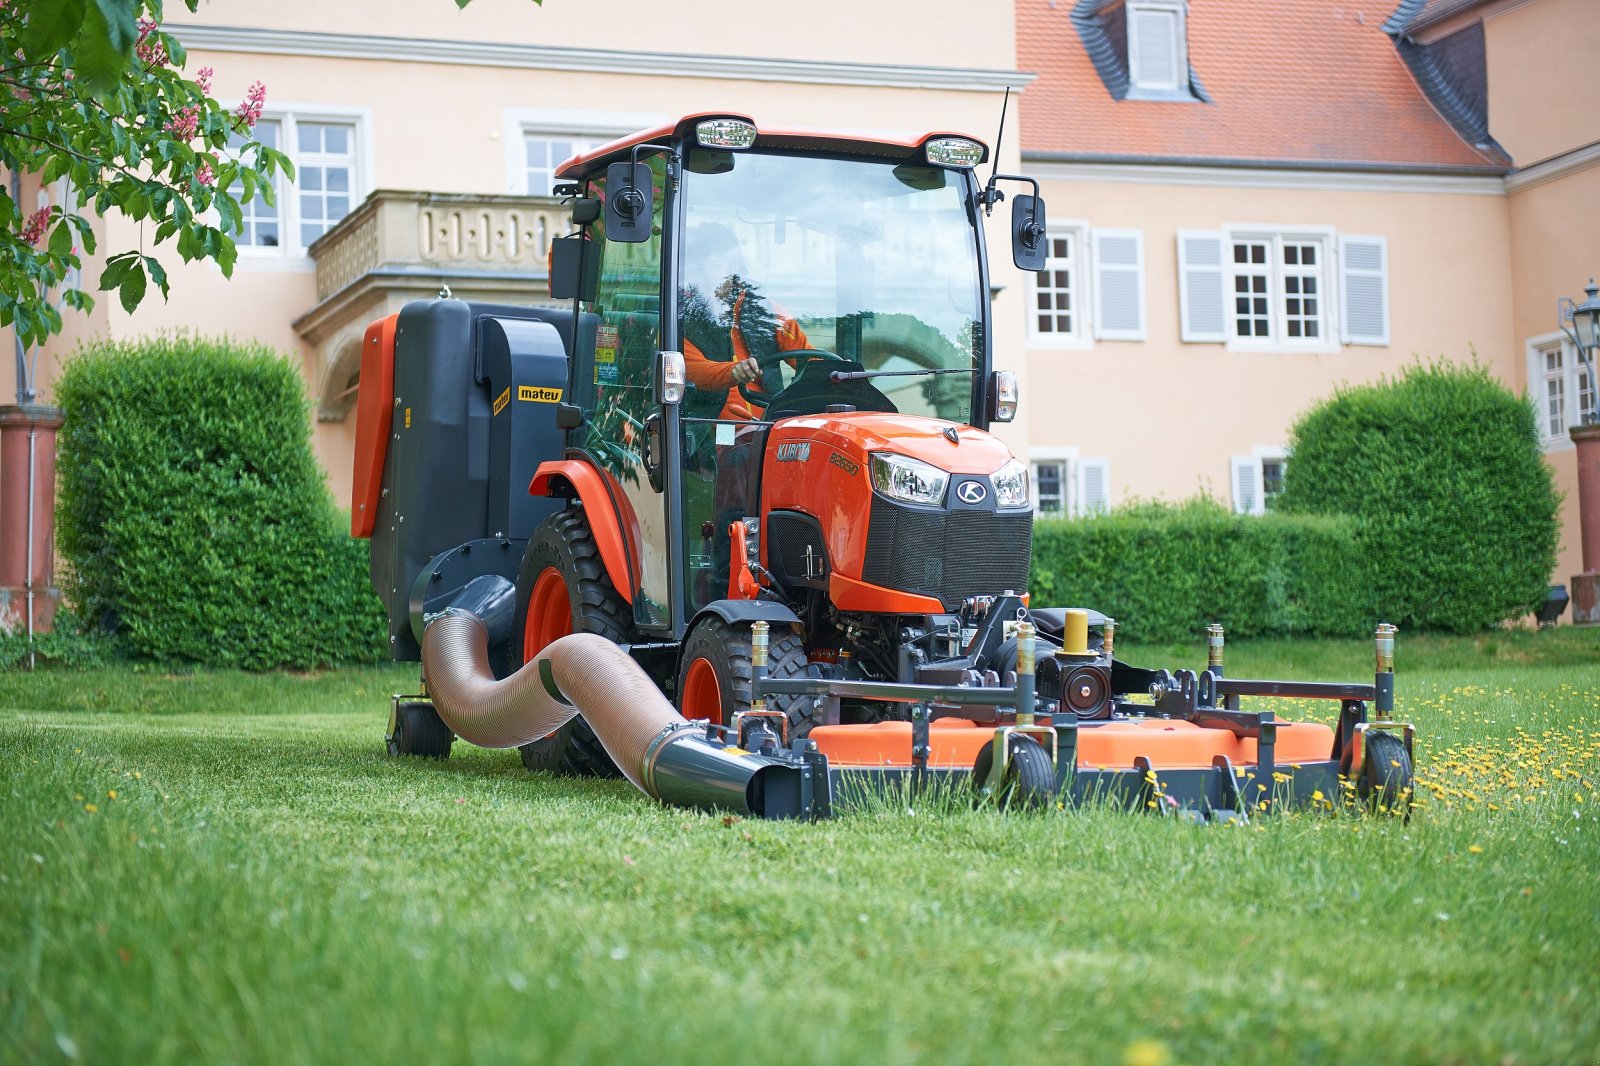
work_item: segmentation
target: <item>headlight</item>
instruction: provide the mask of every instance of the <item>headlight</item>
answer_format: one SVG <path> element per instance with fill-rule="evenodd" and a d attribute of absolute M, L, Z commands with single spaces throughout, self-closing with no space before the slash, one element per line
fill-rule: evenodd
<path fill-rule="evenodd" d="M 891 498 L 915 504 L 933 505 L 942 504 L 949 477 L 948 473 L 926 463 L 904 456 L 887 453 L 872 453 L 871 458 L 871 474 L 874 487 L 883 494 Z"/>
<path fill-rule="evenodd" d="M 1027 467 L 1017 460 L 1013 459 L 991 476 L 998 506 L 1009 508 L 1027 507 L 1029 503 L 1029 475 Z"/>
<path fill-rule="evenodd" d="M 939 166 L 968 168 L 976 166 L 982 162 L 986 153 L 985 147 L 979 143 L 965 138 L 951 137 L 931 139 L 925 146 L 928 162 Z"/>

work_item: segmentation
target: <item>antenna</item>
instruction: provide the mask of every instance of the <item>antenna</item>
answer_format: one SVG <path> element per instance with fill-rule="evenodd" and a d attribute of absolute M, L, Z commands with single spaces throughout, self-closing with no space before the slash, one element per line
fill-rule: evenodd
<path fill-rule="evenodd" d="M 1010 86 L 1008 84 L 1003 98 L 1002 109 L 992 162 L 991 175 L 983 191 L 981 200 L 985 208 L 985 216 L 989 217 L 992 213 L 993 205 L 1003 199 L 1004 194 L 998 191 L 996 184 L 1000 151 L 1003 140 L 1007 108 L 1009 100 Z"/>

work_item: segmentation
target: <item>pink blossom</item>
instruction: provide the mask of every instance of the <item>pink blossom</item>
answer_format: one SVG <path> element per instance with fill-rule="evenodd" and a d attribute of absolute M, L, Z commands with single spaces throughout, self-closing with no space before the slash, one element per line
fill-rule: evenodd
<path fill-rule="evenodd" d="M 29 217 L 21 235 L 22 240 L 29 245 L 38 246 L 43 239 L 53 212 L 53 206 L 47 205 L 40 208 Z"/>
<path fill-rule="evenodd" d="M 196 83 L 202 94 L 209 95 L 211 91 L 212 78 L 214 74 L 214 69 L 210 67 L 200 68 L 196 75 Z"/>
<path fill-rule="evenodd" d="M 147 64 L 161 66 L 167 64 L 167 56 L 164 44 L 155 34 L 159 24 L 153 19 L 141 17 L 137 22 L 139 34 L 136 46 L 136 54 L 141 61 Z"/>
<path fill-rule="evenodd" d="M 186 142 L 193 139 L 197 131 L 199 118 L 198 107 L 191 105 L 183 108 L 165 124 L 165 129 L 181 140 Z"/>
<path fill-rule="evenodd" d="M 200 185 L 207 186 L 213 185 L 215 180 L 215 175 L 209 163 L 202 163 L 195 173 L 195 179 Z"/>
<path fill-rule="evenodd" d="M 245 122 L 248 127 L 252 128 L 260 118 L 264 104 L 266 93 L 266 88 L 263 82 L 257 81 L 252 83 L 247 91 L 245 100 L 239 104 L 234 113 Z"/>

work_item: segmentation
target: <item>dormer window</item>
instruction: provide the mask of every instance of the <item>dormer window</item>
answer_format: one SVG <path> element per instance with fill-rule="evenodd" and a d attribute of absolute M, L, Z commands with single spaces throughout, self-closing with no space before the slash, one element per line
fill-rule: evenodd
<path fill-rule="evenodd" d="M 1130 99 L 1191 99 L 1186 36 L 1186 0 L 1125 0 Z"/>

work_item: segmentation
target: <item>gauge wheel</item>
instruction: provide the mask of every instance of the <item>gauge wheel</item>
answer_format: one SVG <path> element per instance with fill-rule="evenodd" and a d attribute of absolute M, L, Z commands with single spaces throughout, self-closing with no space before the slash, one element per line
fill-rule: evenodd
<path fill-rule="evenodd" d="M 405 755 L 437 759 L 448 758 L 455 735 L 439 716 L 431 703 L 424 701 L 401 701 L 396 705 L 392 731 L 386 738 L 388 754 L 393 757 Z"/>
<path fill-rule="evenodd" d="M 1412 761 L 1401 738 L 1393 733 L 1369 730 L 1365 732 L 1363 748 L 1364 758 L 1358 788 L 1360 797 L 1367 805 L 1380 811 L 1399 814 L 1408 813 L 1414 786 Z"/>
<path fill-rule="evenodd" d="M 994 795 L 983 796 L 993 765 L 993 744 L 985 744 L 979 753 L 973 771 L 974 788 L 985 798 L 994 799 L 1002 809 L 1039 810 L 1050 807 L 1056 796 L 1056 774 L 1050 756 L 1040 744 L 1027 734 L 1010 734 L 1007 739 L 1010 753 L 1005 775 Z"/>

